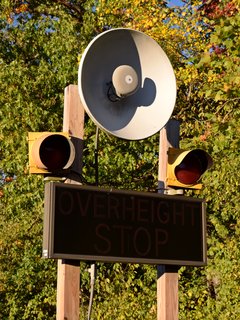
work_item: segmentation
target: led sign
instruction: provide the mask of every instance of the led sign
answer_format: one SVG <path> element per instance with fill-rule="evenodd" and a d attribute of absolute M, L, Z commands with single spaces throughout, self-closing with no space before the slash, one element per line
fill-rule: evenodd
<path fill-rule="evenodd" d="M 160 195 L 156 193 L 115 190 L 68 184 L 52 182 L 46 184 L 45 195 L 45 207 L 43 257 L 54 258 L 101 261 L 185 265 L 206 265 L 206 238 L 205 205 L 203 200 L 189 197 Z"/>

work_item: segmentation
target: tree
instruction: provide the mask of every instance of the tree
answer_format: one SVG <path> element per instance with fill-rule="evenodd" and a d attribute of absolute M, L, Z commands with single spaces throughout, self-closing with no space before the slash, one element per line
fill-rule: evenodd
<path fill-rule="evenodd" d="M 199 196 L 207 200 L 208 238 L 208 266 L 204 268 L 183 267 L 180 271 L 180 319 L 214 319 L 239 318 L 239 296 L 235 293 L 239 285 L 239 251 L 238 247 L 239 227 L 238 203 L 239 121 L 239 62 L 237 28 L 239 28 L 238 6 L 236 1 L 230 1 L 235 9 L 227 10 L 229 1 L 211 2 L 185 1 L 182 7 L 170 7 L 161 1 L 130 0 L 74 1 L 57 0 L 33 1 L 13 1 L 7 0 L 0 3 L 1 46 L 0 51 L 0 74 L 1 80 L 0 107 L 0 136 L 1 140 L 0 157 L 0 209 L 0 246 L 1 250 L 0 277 L 0 316 L 4 319 L 51 319 L 55 318 L 56 266 L 54 261 L 41 260 L 43 188 L 44 184 L 42 177 L 28 175 L 27 164 L 27 131 L 62 131 L 63 88 L 71 83 L 77 83 L 78 62 L 85 46 L 95 35 L 110 27 L 129 27 L 145 32 L 155 39 L 164 49 L 172 61 L 178 84 L 178 97 L 173 116 L 183 122 L 181 129 L 182 147 L 189 148 L 202 147 L 214 157 L 214 167 L 204 178 L 205 187 Z M 93 315 L 94 319 L 156 319 L 156 267 L 146 265 L 106 264 L 100 263 L 98 269 Z M 157 188 L 158 142 L 157 134 L 143 141 L 125 142 L 100 132 L 98 145 L 99 159 L 99 185 L 153 192 Z M 83 176 L 90 183 L 94 183 L 94 151 L 95 127 L 86 115 Z M 86 313 L 89 296 L 89 278 L 86 263 L 81 263 L 81 302 L 82 318 Z M 224 14 L 213 16 L 209 7 L 216 3 Z M 190 191 L 189 196 L 197 196 Z"/>
<path fill-rule="evenodd" d="M 1 78 L 0 112 L 1 126 L 1 170 L 3 179 L 1 185 L 1 206 L 2 212 L 0 220 L 1 230 L 0 242 L 1 246 L 0 289 L 0 318 L 5 319 L 53 319 L 55 314 L 56 268 L 54 261 L 41 260 L 43 187 L 43 177 L 32 177 L 27 174 L 28 153 L 27 146 L 27 131 L 58 131 L 62 129 L 63 93 L 64 87 L 74 82 L 77 76 L 77 55 L 85 38 L 79 36 L 82 25 L 78 20 L 84 21 L 85 8 L 81 17 L 73 10 L 76 3 L 69 7 L 57 1 L 37 1 L 29 3 L 19 1 L 4 1 L 1 5 L 1 41 L 2 45 L 0 50 Z M 78 3 L 88 8 L 88 1 Z M 87 17 L 91 19 L 91 11 Z"/>

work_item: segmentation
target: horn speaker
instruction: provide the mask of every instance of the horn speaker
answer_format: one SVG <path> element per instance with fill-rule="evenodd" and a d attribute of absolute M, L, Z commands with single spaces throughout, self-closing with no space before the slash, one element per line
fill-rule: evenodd
<path fill-rule="evenodd" d="M 135 30 L 120 28 L 106 31 L 95 37 L 89 44 L 83 53 L 80 62 L 78 76 L 78 83 L 80 98 L 85 110 L 96 125 L 103 130 L 117 137 L 129 140 L 137 140 L 146 138 L 154 134 L 162 128 L 167 122 L 171 115 L 175 104 L 176 96 L 176 82 L 173 69 L 169 60 L 165 53 L 155 40 L 143 33 Z"/>

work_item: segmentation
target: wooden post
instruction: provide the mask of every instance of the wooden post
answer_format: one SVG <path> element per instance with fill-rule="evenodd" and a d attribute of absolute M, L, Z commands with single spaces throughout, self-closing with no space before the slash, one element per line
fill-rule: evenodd
<path fill-rule="evenodd" d="M 157 292 L 157 320 L 178 320 L 178 266 L 170 266 L 162 265 L 158 267 Z M 158 183 L 158 191 L 163 194 L 167 186 L 166 177 L 167 179 L 167 167 L 168 157 L 167 153 L 169 147 L 179 148 L 179 125 L 178 121 L 170 120 L 164 128 L 160 131 L 159 152 L 159 160 Z"/>
<path fill-rule="evenodd" d="M 79 320 L 79 303 L 80 275 L 80 270 L 79 261 L 71 260 L 58 260 L 57 292 L 57 320 Z M 77 85 L 70 85 L 64 89 L 64 108 L 63 131 L 69 133 L 72 137 L 72 141 L 75 146 L 76 152 L 76 156 L 73 165 L 73 171 L 66 182 L 76 184 L 81 183 L 82 159 L 84 125 L 84 110 L 79 98 Z"/>

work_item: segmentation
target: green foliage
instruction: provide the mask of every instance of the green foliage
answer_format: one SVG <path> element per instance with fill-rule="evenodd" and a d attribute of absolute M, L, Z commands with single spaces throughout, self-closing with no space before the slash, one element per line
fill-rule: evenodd
<path fill-rule="evenodd" d="M 118 263 L 112 264 L 103 264 L 97 263 L 97 277 L 95 287 L 94 303 L 92 317 L 94 319 L 155 319 L 156 309 L 156 268 L 146 265 L 141 266 L 136 264 L 122 264 Z M 87 309 L 83 307 L 80 319 L 86 319 L 87 315 Z M 86 294 L 82 294 L 82 303 L 88 305 L 88 296 Z M 83 280 L 83 289 L 86 284 Z"/>
<path fill-rule="evenodd" d="M 238 35 L 240 27 L 240 19 L 239 15 L 228 16 L 223 18 L 221 18 L 218 25 L 215 26 L 215 30 L 210 37 L 210 43 L 211 47 L 210 52 L 205 52 L 198 64 L 200 70 L 206 72 L 208 82 L 204 86 L 205 96 L 208 97 L 214 98 L 215 101 L 224 101 L 233 99 L 238 97 L 240 81 L 239 52 L 239 48 L 240 44 Z M 211 82 L 211 86 L 207 85 Z"/>
<path fill-rule="evenodd" d="M 99 172 L 99 184 L 102 186 L 123 189 L 148 190 L 155 191 L 157 187 L 157 172 L 158 158 L 157 154 L 158 150 L 158 134 L 152 137 L 143 141 L 127 141 L 118 139 L 103 132 L 100 132 L 98 142 Z M 83 172 L 87 181 L 94 183 L 95 173 L 94 161 L 95 135 L 95 130 L 92 130 L 92 122 L 89 127 L 86 128 L 85 133 L 86 140 L 84 154 L 84 167 Z M 125 177 L 123 182 L 122 176 Z"/>
<path fill-rule="evenodd" d="M 54 261 L 46 261 L 41 258 L 42 245 L 43 185 L 42 177 L 32 177 L 27 174 L 28 153 L 27 144 L 27 131 L 62 131 L 63 97 L 64 87 L 74 82 L 77 76 L 77 56 L 80 49 L 80 40 L 78 36 L 81 26 L 62 7 L 56 6 L 49 7 L 39 2 L 33 2 L 31 10 L 21 12 L 13 9 L 11 1 L 6 3 L 1 13 L 1 42 L 0 57 L 1 71 L 0 118 L 1 122 L 0 135 L 1 147 L 0 158 L 1 162 L 0 169 L 2 174 L 1 185 L 0 246 L 1 250 L 0 277 L 0 319 L 54 319 L 56 310 L 56 266 Z"/>
<path fill-rule="evenodd" d="M 207 201 L 207 226 L 208 266 L 203 268 L 181 267 L 179 274 L 179 293 L 180 319 L 240 319 L 239 302 L 240 275 L 239 266 L 240 257 L 239 246 L 240 223 L 239 214 L 239 114 L 239 40 L 238 35 L 239 17 L 236 13 L 237 1 L 231 1 L 232 9 L 228 10 L 228 1 L 222 1 L 218 10 L 199 5 L 198 1 L 187 1 L 183 7 L 167 7 L 163 2 L 154 0 L 104 1 L 36 1 L 29 2 L 3 0 L 0 4 L 0 25 L 1 29 L 0 66 L 1 89 L 0 98 L 0 241 L 0 319 L 54 319 L 56 304 L 56 262 L 41 259 L 43 190 L 43 178 L 28 175 L 27 131 L 62 131 L 63 90 L 68 84 L 77 83 L 78 62 L 82 52 L 94 35 L 109 27 L 128 27 L 143 31 L 158 41 L 170 57 L 175 70 L 178 86 L 178 95 L 174 117 L 182 121 L 181 130 L 181 148 L 203 148 L 213 156 L 214 166 L 203 178 L 204 187 L 200 194 Z M 97 263 L 98 268 L 93 309 L 93 319 L 156 319 L 156 267 L 146 265 Z M 100 131 L 98 144 L 99 162 L 99 185 L 135 190 L 155 191 L 157 185 L 158 151 L 158 134 L 143 141 L 122 141 Z M 95 126 L 86 115 L 83 175 L 90 184 L 95 182 L 94 158 Z M 81 261 L 81 319 L 86 319 L 90 287 L 87 263 Z"/>
<path fill-rule="evenodd" d="M 42 194 L 43 186 L 42 181 L 25 177 L 21 175 L 16 179 L 4 187 L 4 195 L 1 200 L 1 204 L 4 209 L 5 215 L 1 214 L 0 219 L 1 234 L 0 241 L 1 254 L 0 261 L 0 315 L 2 319 L 54 319 L 50 316 L 55 313 L 55 297 L 56 267 L 54 261 L 45 261 L 41 259 L 41 244 L 40 240 L 42 236 Z M 13 203 L 8 200 L 14 196 L 16 200 Z"/>

